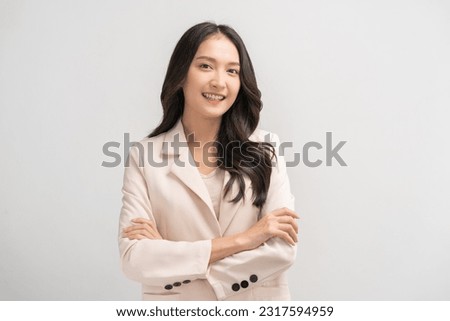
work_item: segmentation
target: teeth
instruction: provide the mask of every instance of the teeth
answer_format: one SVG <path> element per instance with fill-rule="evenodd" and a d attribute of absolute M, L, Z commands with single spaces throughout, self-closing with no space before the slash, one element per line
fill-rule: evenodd
<path fill-rule="evenodd" d="M 204 93 L 203 96 L 209 100 L 223 100 L 225 97 L 221 95 L 213 95 L 215 94 Z"/>

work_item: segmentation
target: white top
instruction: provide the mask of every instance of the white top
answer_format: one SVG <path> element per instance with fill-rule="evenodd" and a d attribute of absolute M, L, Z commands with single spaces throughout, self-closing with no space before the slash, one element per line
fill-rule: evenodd
<path fill-rule="evenodd" d="M 200 173 L 201 176 L 206 186 L 210 196 L 217 219 L 219 218 L 220 213 L 220 206 L 222 195 L 222 191 L 224 176 L 224 170 L 217 168 L 210 173 L 205 175 Z"/>

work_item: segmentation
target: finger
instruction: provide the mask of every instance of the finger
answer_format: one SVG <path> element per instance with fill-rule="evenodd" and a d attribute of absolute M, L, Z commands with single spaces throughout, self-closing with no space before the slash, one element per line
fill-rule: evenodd
<path fill-rule="evenodd" d="M 143 233 L 144 231 L 149 234 L 155 234 L 158 232 L 147 224 L 139 224 L 137 225 L 130 226 L 125 229 L 124 230 L 125 233 Z"/>
<path fill-rule="evenodd" d="M 157 231 L 157 227 L 155 222 L 153 221 L 149 221 L 145 224 L 148 226 L 153 230 Z"/>
<path fill-rule="evenodd" d="M 298 236 L 293 227 L 289 224 L 281 224 L 279 228 L 285 232 L 287 232 L 294 241 L 296 244 L 298 241 Z"/>
<path fill-rule="evenodd" d="M 137 218 L 130 220 L 134 223 L 142 223 L 149 224 L 150 222 L 154 222 L 154 221 L 149 219 L 143 218 Z"/>
<path fill-rule="evenodd" d="M 138 225 L 134 225 L 124 228 L 124 231 L 128 232 L 129 231 L 138 230 L 144 228 L 145 228 L 149 225 L 140 224 L 136 224 Z"/>
<path fill-rule="evenodd" d="M 288 208 L 285 207 L 281 209 L 283 210 L 285 215 L 288 215 L 296 219 L 299 219 L 300 217 L 296 212 Z"/>
<path fill-rule="evenodd" d="M 137 230 L 142 229 L 142 225 L 140 223 L 139 225 L 135 225 L 131 226 L 128 227 L 123 229 L 124 232 L 131 232 Z"/>
<path fill-rule="evenodd" d="M 123 229 L 123 233 L 140 233 L 152 239 L 162 239 L 162 237 L 156 228 L 153 227 L 148 224 L 144 223 L 139 223 L 139 224 L 128 227 Z"/>
<path fill-rule="evenodd" d="M 149 231 L 147 226 L 141 226 L 137 227 L 134 227 L 125 232 L 128 235 L 140 234 L 145 235 L 151 236 L 151 231 Z"/>
<path fill-rule="evenodd" d="M 142 230 L 138 230 L 127 233 L 126 236 L 131 239 L 137 239 L 137 237 L 140 237 L 148 239 L 153 239 L 152 235 L 147 231 L 143 229 Z"/>
<path fill-rule="evenodd" d="M 280 223 L 286 223 L 291 225 L 294 229 L 297 234 L 298 232 L 298 225 L 295 219 L 289 216 L 283 216 L 278 219 L 279 224 Z"/>
<path fill-rule="evenodd" d="M 145 223 L 140 223 L 135 225 L 134 225 L 124 228 L 124 231 L 128 232 L 133 230 L 146 229 L 150 231 L 155 230 L 157 230 L 150 225 Z"/>
<path fill-rule="evenodd" d="M 287 215 L 297 219 L 299 219 L 299 215 L 297 213 L 290 209 L 286 207 L 281 208 L 277 209 L 272 212 L 271 213 L 276 216 L 280 216 Z"/>
<path fill-rule="evenodd" d="M 146 236 L 147 238 L 152 239 L 162 239 L 162 236 L 156 231 L 152 230 L 147 226 L 143 227 L 145 228 L 139 228 L 133 227 L 133 228 L 123 232 L 123 235 L 127 236 L 128 235 L 141 234 Z"/>
<path fill-rule="evenodd" d="M 289 233 L 279 230 L 276 234 L 276 236 L 280 238 L 290 245 L 295 246 L 295 242 L 291 237 L 289 234 Z"/>
<path fill-rule="evenodd" d="M 153 229 L 157 231 L 157 227 L 155 221 L 153 220 L 142 218 L 137 218 L 132 220 L 132 222 L 136 223 L 145 224 L 149 226 Z"/>
<path fill-rule="evenodd" d="M 127 236 L 128 239 L 132 240 L 136 239 L 137 240 L 147 239 L 145 237 L 139 234 L 135 234 L 137 235 L 133 235 Z"/>
<path fill-rule="evenodd" d="M 162 239 L 161 235 L 157 232 L 158 231 L 153 230 L 149 232 L 151 233 L 150 234 L 152 238 L 153 239 Z"/>

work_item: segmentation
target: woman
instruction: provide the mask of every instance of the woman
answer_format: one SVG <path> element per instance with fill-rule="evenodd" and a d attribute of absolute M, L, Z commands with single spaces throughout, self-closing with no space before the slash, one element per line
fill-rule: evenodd
<path fill-rule="evenodd" d="M 162 122 L 150 135 L 132 148 L 125 168 L 119 242 L 123 271 L 130 278 L 142 283 L 143 300 L 289 300 L 290 296 L 285 271 L 294 263 L 298 230 L 293 200 L 283 159 L 266 140 L 277 143 L 278 139 L 275 135 L 256 129 L 262 104 L 251 61 L 239 35 L 230 26 L 201 23 L 190 28 L 179 41 L 172 55 L 162 89 L 161 99 L 164 113 Z"/>

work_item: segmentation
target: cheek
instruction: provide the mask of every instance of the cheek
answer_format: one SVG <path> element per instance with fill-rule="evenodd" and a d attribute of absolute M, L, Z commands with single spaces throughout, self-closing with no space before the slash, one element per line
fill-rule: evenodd
<path fill-rule="evenodd" d="M 187 91 L 190 89 L 196 88 L 198 86 L 199 78 L 200 75 L 192 68 L 190 68 L 187 73 L 186 78 L 184 82 L 183 88 Z"/>
<path fill-rule="evenodd" d="M 233 96 L 236 97 L 237 97 L 238 94 L 240 89 L 240 82 L 238 81 L 234 84 L 233 89 Z"/>
<path fill-rule="evenodd" d="M 183 86 L 183 91 L 185 98 L 192 97 L 190 96 L 195 96 L 195 94 L 198 90 L 196 82 L 195 81 L 194 82 L 192 77 L 188 77 L 185 82 Z"/>

